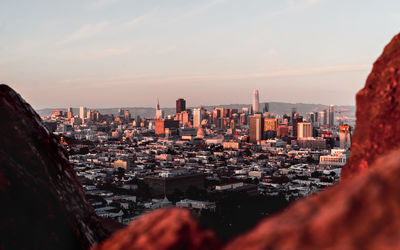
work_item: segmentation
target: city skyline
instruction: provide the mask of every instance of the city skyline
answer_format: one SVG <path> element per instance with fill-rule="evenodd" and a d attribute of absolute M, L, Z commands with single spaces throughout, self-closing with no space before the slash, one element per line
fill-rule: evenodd
<path fill-rule="evenodd" d="M 115 107 L 154 106 L 153 96 L 159 96 L 163 106 L 172 107 L 176 95 L 191 100 L 193 106 L 200 106 L 206 98 L 208 104 L 251 103 L 251 90 L 257 89 L 264 94 L 260 101 L 354 105 L 354 94 L 362 87 L 373 62 L 383 47 L 397 31 L 400 18 L 396 1 L 387 1 L 384 6 L 377 1 L 358 1 L 346 2 L 326 0 L 264 1 L 207 0 L 203 2 L 187 1 L 149 2 L 118 0 L 71 1 L 59 3 L 43 1 L 4 1 L 0 3 L 0 51 L 2 55 L 0 62 L 0 82 L 8 84 L 20 92 L 35 109 L 74 106 Z"/>

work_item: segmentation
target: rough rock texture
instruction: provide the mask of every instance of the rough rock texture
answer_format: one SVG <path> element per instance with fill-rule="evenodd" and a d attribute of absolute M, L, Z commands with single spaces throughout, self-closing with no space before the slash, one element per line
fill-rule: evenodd
<path fill-rule="evenodd" d="M 66 157 L 66 153 L 54 136 L 50 134 L 42 124 L 40 118 L 31 107 L 16 93 L 6 85 L 0 85 L 0 223 L 0 249 L 86 249 L 106 236 L 107 232 L 103 228 L 100 221 L 95 214 L 92 208 L 85 199 L 82 188 L 77 179 L 76 174 Z"/>
<path fill-rule="evenodd" d="M 281 214 L 266 219 L 250 232 L 229 243 L 225 248 L 230 250 L 257 249 L 367 249 L 400 249 L 400 187 L 399 183 L 400 177 L 400 150 L 387 156 L 380 158 L 365 175 L 359 176 L 350 181 L 345 182 L 309 198 L 296 203 Z"/>
<path fill-rule="evenodd" d="M 133 222 L 126 228 L 118 232 L 101 245 L 93 248 L 93 250 L 100 250 L 149 249 L 159 250 L 162 249 L 218 249 L 220 245 L 213 232 L 201 229 L 196 221 L 191 216 L 189 211 L 184 209 L 163 209 L 144 215 L 139 219 Z"/>
<path fill-rule="evenodd" d="M 376 61 L 363 89 L 359 91 L 356 98 L 357 108 L 357 125 L 356 125 L 351 148 L 351 156 L 347 164 L 343 169 L 341 177 L 342 180 L 350 179 L 354 176 L 366 172 L 373 162 L 384 153 L 396 149 L 400 147 L 400 80 L 400 35 L 396 35 L 392 40 L 385 48 L 382 54 Z"/>

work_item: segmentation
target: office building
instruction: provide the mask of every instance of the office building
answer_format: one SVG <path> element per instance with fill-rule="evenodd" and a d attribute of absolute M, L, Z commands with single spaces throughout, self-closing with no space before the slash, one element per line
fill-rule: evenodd
<path fill-rule="evenodd" d="M 334 107 L 335 106 L 331 105 L 329 107 L 329 120 L 328 122 L 329 126 L 334 126 Z"/>
<path fill-rule="evenodd" d="M 309 138 L 312 137 L 312 127 L 311 123 L 307 122 L 301 122 L 297 123 L 297 139 Z"/>
<path fill-rule="evenodd" d="M 251 143 L 257 143 L 257 142 L 262 140 L 263 139 L 264 121 L 262 114 L 255 114 L 251 116 L 249 121 L 250 125 L 250 139 L 249 139 Z"/>
<path fill-rule="evenodd" d="M 86 112 L 86 107 L 81 106 L 79 109 L 79 118 L 83 119 L 82 120 L 82 122 L 85 118 Z"/>
<path fill-rule="evenodd" d="M 256 114 L 260 112 L 259 109 L 259 94 L 258 90 L 254 90 L 253 103 L 252 107 L 254 115 L 255 114 Z"/>
<path fill-rule="evenodd" d="M 177 114 L 181 112 L 186 110 L 186 101 L 184 99 L 180 98 L 181 99 L 177 99 L 176 102 L 176 112 Z"/>
<path fill-rule="evenodd" d="M 275 138 L 277 134 L 276 133 L 276 119 L 274 118 L 264 118 L 264 139 L 270 139 Z"/>
<path fill-rule="evenodd" d="M 164 118 L 164 111 L 160 109 L 159 100 L 157 97 L 156 110 L 155 118 L 157 119 L 161 119 Z"/>
<path fill-rule="evenodd" d="M 298 136 L 298 123 L 304 122 L 303 121 L 303 117 L 296 114 L 293 119 L 292 124 L 292 133 L 293 137 L 297 138 Z"/>
<path fill-rule="evenodd" d="M 166 119 L 162 119 L 160 120 L 156 120 L 155 123 L 155 134 L 159 136 L 170 135 L 176 135 L 179 127 L 179 122 L 178 120 Z"/>
<path fill-rule="evenodd" d="M 198 108 L 193 110 L 193 127 L 198 128 L 201 126 L 202 116 L 201 108 Z"/>
<path fill-rule="evenodd" d="M 318 117 L 320 126 L 324 126 L 327 125 L 327 111 L 326 109 L 324 110 L 320 112 L 319 111 L 319 115 Z"/>
<path fill-rule="evenodd" d="M 348 125 L 342 125 L 344 126 L 339 126 L 339 138 L 340 148 L 345 149 L 349 149 L 351 146 L 351 137 L 352 127 Z"/>

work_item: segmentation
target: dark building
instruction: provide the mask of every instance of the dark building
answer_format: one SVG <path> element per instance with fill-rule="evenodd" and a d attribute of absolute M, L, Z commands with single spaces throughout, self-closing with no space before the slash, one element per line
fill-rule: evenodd
<path fill-rule="evenodd" d="M 184 175 L 180 175 L 172 177 L 148 176 L 144 177 L 144 181 L 149 187 L 152 195 L 161 197 L 165 195 L 169 195 L 174 193 L 177 190 L 184 192 L 191 186 L 193 186 L 200 189 L 204 189 L 204 174 L 186 174 Z"/>
<path fill-rule="evenodd" d="M 331 105 L 329 107 L 329 113 L 328 122 L 329 126 L 334 126 L 334 107 L 335 106 Z"/>
<path fill-rule="evenodd" d="M 269 103 L 266 103 L 264 104 L 263 113 L 268 113 L 269 111 Z"/>
<path fill-rule="evenodd" d="M 179 127 L 179 121 L 177 120 L 167 119 L 163 119 L 161 120 L 156 120 L 155 123 L 155 133 L 156 135 L 160 135 L 162 136 L 166 134 L 166 132 L 171 135 L 176 135 Z"/>
<path fill-rule="evenodd" d="M 294 118 L 293 123 L 293 127 L 292 134 L 293 132 L 293 137 L 297 138 L 298 130 L 297 132 L 298 128 L 298 124 L 299 122 L 303 122 L 303 118 L 302 116 L 298 116 Z"/>
<path fill-rule="evenodd" d="M 249 138 L 251 143 L 257 143 L 257 141 L 259 141 L 263 139 L 264 124 L 264 120 L 262 114 L 255 114 L 249 117 L 250 129 L 250 138 Z"/>
<path fill-rule="evenodd" d="M 186 110 L 186 101 L 184 99 L 180 98 L 181 99 L 177 99 L 176 102 L 176 113 L 179 113 Z"/>

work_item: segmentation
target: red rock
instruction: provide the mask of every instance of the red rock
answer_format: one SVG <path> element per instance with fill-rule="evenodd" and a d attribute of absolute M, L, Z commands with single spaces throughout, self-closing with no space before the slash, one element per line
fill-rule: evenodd
<path fill-rule="evenodd" d="M 191 216 L 189 211 L 184 209 L 163 209 L 144 215 L 140 218 L 134 221 L 126 228 L 116 233 L 109 239 L 99 246 L 94 247 L 93 250 L 142 249 L 152 249 L 156 250 L 165 249 L 218 249 L 220 245 L 213 232 L 208 230 L 202 230 L 197 222 Z"/>
<path fill-rule="evenodd" d="M 372 71 L 368 77 L 364 88 L 358 92 L 356 97 L 357 111 L 356 116 L 357 120 L 351 148 L 351 156 L 343 170 L 341 176 L 342 180 L 350 179 L 359 174 L 365 173 L 377 158 L 383 154 L 399 148 L 400 146 L 400 89 L 398 85 L 400 81 L 400 34 L 397 34 L 385 48 L 382 54 L 374 64 Z"/>
<path fill-rule="evenodd" d="M 55 137 L 44 127 L 39 116 L 33 110 L 19 95 L 6 85 L 0 85 L 0 199 L 1 203 L 0 210 L 0 249 L 86 249 L 94 243 L 103 239 L 109 234 L 103 227 L 90 204 L 86 201 L 84 193 L 74 170 L 68 161 L 66 152 Z"/>
<path fill-rule="evenodd" d="M 304 200 L 299 201 L 282 213 L 264 220 L 252 231 L 235 239 L 223 249 L 228 250 L 261 249 L 362 249 L 400 249 L 400 191 L 400 150 L 380 158 L 365 175 L 359 176 Z"/>

